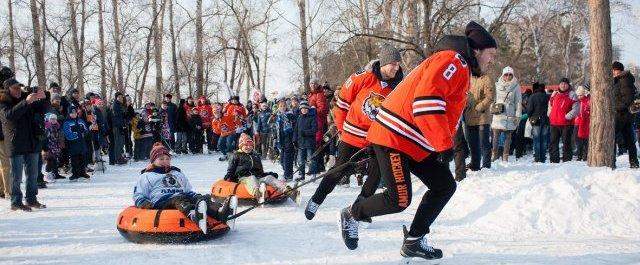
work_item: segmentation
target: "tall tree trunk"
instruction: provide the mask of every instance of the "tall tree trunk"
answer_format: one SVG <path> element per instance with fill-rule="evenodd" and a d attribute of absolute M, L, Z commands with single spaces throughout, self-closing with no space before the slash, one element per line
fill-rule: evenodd
<path fill-rule="evenodd" d="M 196 22 L 196 96 L 199 97 L 203 95 L 204 71 L 203 46 L 203 33 L 202 10 L 202 0 L 197 0 Z"/>
<path fill-rule="evenodd" d="M 142 79 L 141 83 L 140 88 L 138 91 L 138 99 L 137 97 L 138 106 L 142 106 L 142 102 L 144 93 L 144 91 L 146 84 L 146 80 L 148 72 L 151 54 L 150 48 L 151 46 L 151 41 L 153 37 L 153 24 L 149 29 L 149 35 L 148 33 L 145 51 L 145 58 L 143 66 L 143 70 Z"/>
<path fill-rule="evenodd" d="M 392 12 L 393 8 L 394 0 L 387 0 L 382 3 L 382 26 L 383 36 L 392 37 L 393 37 L 393 33 L 391 29 L 392 23 Z"/>
<path fill-rule="evenodd" d="M 236 39 L 236 48 L 234 51 L 234 55 L 232 63 L 231 72 L 231 78 L 230 82 L 229 87 L 233 90 L 236 83 L 236 70 L 238 66 L 237 62 L 239 57 L 241 36 L 240 30 Z"/>
<path fill-rule="evenodd" d="M 9 26 L 9 42 L 10 40 L 9 46 L 10 50 L 8 52 L 9 64 L 10 68 L 14 71 L 17 71 L 15 63 L 15 43 L 14 30 L 15 32 L 13 21 L 13 17 L 12 4 L 13 0 L 8 0 L 8 4 Z"/>
<path fill-rule="evenodd" d="M 162 65 L 162 46 L 163 24 L 164 5 L 163 0 L 160 0 L 160 8 L 158 5 L 157 0 L 153 0 L 153 12 L 155 17 L 154 30 L 154 35 L 153 39 L 154 43 L 154 58 L 156 75 L 155 80 L 156 91 L 155 92 L 155 100 L 156 104 L 159 104 L 162 98 L 162 93 L 163 89 L 162 82 L 163 84 Z"/>
<path fill-rule="evenodd" d="M 38 13 L 38 8 L 36 0 L 30 0 L 30 5 L 32 22 L 33 32 L 33 44 L 35 52 L 35 64 L 38 86 L 42 89 L 46 88 L 45 64 L 43 51 L 41 45 L 41 33 L 42 35 Z"/>
<path fill-rule="evenodd" d="M 78 30 L 76 16 L 77 12 L 76 11 L 75 0 L 69 0 L 68 5 L 70 16 L 72 39 L 74 53 L 76 72 L 76 76 L 71 80 L 75 80 L 75 88 L 79 90 L 80 95 L 84 95 L 84 86 L 83 55 L 81 51 L 80 43 L 78 39 Z"/>
<path fill-rule="evenodd" d="M 113 9 L 112 16 L 113 14 L 114 31 L 115 51 L 117 74 L 117 91 L 124 93 L 125 91 L 123 74 L 122 59 L 120 27 L 119 21 L 118 0 L 112 0 L 112 5 Z"/>
<path fill-rule="evenodd" d="M 175 97 L 178 102 L 181 97 L 180 92 L 179 76 L 178 67 L 178 61 L 176 53 L 176 43 L 177 37 L 175 33 L 174 24 L 174 19 L 173 0 L 168 0 L 169 4 L 169 17 L 171 41 L 172 61 L 173 72 L 174 80 L 174 91 Z"/>
<path fill-rule="evenodd" d="M 267 64 L 269 52 L 269 34 L 270 22 L 266 22 L 265 35 L 265 47 L 264 54 L 263 67 L 262 78 L 261 91 L 263 95 L 266 95 L 266 84 L 267 68 Z"/>
<path fill-rule="evenodd" d="M 611 24 L 609 0 L 589 0 L 589 27 L 590 43 L 591 65 L 591 95 L 592 99 L 591 108 L 590 137 L 588 155 L 588 166 L 598 166 L 615 167 L 615 154 L 614 150 L 615 140 L 615 131 L 610 128 L 615 128 L 614 109 L 614 92 L 612 88 L 613 81 L 611 74 L 610 66 L 612 59 Z"/>
<path fill-rule="evenodd" d="M 106 69 L 106 55 L 105 48 L 104 33 L 103 10 L 103 4 L 102 0 L 98 0 L 98 21 L 99 27 L 100 57 L 100 91 L 101 97 L 105 99 L 107 98 Z"/>
<path fill-rule="evenodd" d="M 43 55 L 46 55 L 46 46 L 47 48 L 46 41 L 46 34 L 44 34 L 44 25 L 46 25 L 46 0 L 41 0 L 41 12 L 42 16 L 41 18 L 42 24 L 41 22 L 42 28 L 41 35 L 42 39 L 41 43 L 42 51 Z M 45 67 L 45 75 L 46 73 L 46 65 Z"/>
<path fill-rule="evenodd" d="M 306 17 L 305 12 L 306 14 L 305 0 L 298 0 L 299 13 L 300 25 L 299 25 L 301 45 L 301 51 L 303 71 L 303 79 L 304 91 L 309 91 L 309 85 L 311 77 L 310 77 L 309 54 L 307 39 L 307 30 Z"/>

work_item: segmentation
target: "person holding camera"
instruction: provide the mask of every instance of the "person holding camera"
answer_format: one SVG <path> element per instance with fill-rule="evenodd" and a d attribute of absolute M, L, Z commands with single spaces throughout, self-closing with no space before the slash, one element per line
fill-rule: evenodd
<path fill-rule="evenodd" d="M 2 126 L 7 154 L 10 158 L 12 169 L 11 210 L 18 210 L 29 211 L 33 208 L 41 209 L 47 206 L 38 202 L 37 197 L 38 190 L 37 185 L 39 152 L 38 151 L 39 137 L 45 132 L 38 130 L 45 121 L 34 119 L 34 117 L 42 117 L 41 113 L 47 106 L 46 96 L 43 89 L 33 88 L 31 92 L 22 91 L 23 85 L 13 78 L 3 82 L 4 90 L 0 91 L 0 119 Z M 24 170 L 26 178 L 26 205 L 22 202 L 23 196 L 21 190 L 21 186 L 23 171 Z"/>
<path fill-rule="evenodd" d="M 513 68 L 508 66 L 503 69 L 502 74 L 496 83 L 496 92 L 495 101 L 490 108 L 493 115 L 491 126 L 493 134 L 492 149 L 492 162 L 499 158 L 498 150 L 500 135 L 504 133 L 504 140 L 502 157 L 502 161 L 508 161 L 512 132 L 517 129 L 522 111 L 521 102 L 522 98 L 518 81 L 514 76 Z"/>
<path fill-rule="evenodd" d="M 85 154 L 88 150 L 85 141 L 85 136 L 88 131 L 86 123 L 78 117 L 78 110 L 73 106 L 68 107 L 68 116 L 63 125 L 63 130 L 69 154 L 71 158 L 72 176 L 68 179 L 71 181 L 75 181 L 81 177 L 89 179 L 89 176 L 86 172 L 86 163 Z"/>

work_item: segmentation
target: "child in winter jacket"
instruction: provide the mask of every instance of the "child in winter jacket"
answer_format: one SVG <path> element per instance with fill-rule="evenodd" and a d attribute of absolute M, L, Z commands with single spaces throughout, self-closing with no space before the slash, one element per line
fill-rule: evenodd
<path fill-rule="evenodd" d="M 243 132 L 239 139 L 238 149 L 230 158 L 227 172 L 224 179 L 230 181 L 244 184 L 249 193 L 260 200 L 264 200 L 264 192 L 266 189 L 258 187 L 263 184 L 272 186 L 279 192 L 286 192 L 289 188 L 284 182 L 277 179 L 278 174 L 271 172 L 264 172 L 260 157 L 255 153 L 253 151 L 255 146 L 251 137 Z M 297 193 L 288 193 L 295 202 Z"/>
<path fill-rule="evenodd" d="M 151 149 L 152 137 L 153 137 L 151 125 L 148 121 L 147 117 L 144 112 L 138 113 L 131 119 L 131 126 L 133 134 L 134 142 L 134 161 L 138 161 L 148 159 L 148 155 Z"/>
<path fill-rule="evenodd" d="M 270 125 L 272 118 L 272 113 L 268 107 L 267 102 L 261 102 L 260 105 L 260 110 L 256 116 L 256 128 L 255 126 L 256 134 L 256 138 L 258 139 L 259 149 L 259 153 L 261 154 L 261 158 L 265 159 L 267 155 L 267 150 L 269 150 L 269 146 L 271 142 L 270 139 Z"/>
<path fill-rule="evenodd" d="M 168 150 L 162 143 L 156 142 L 153 147 L 149 155 L 151 163 L 142 171 L 138 181 L 135 186 L 133 192 L 133 200 L 136 207 L 144 209 L 177 209 L 197 224 L 200 224 L 201 229 L 206 230 L 206 221 L 202 227 L 201 220 L 206 220 L 207 215 L 219 221 L 226 222 L 227 218 L 232 212 L 234 207 L 230 207 L 230 198 L 228 198 L 221 204 L 213 202 L 209 195 L 203 195 L 193 192 L 191 184 L 178 167 L 171 166 L 171 155 Z"/>
<path fill-rule="evenodd" d="M 222 153 L 222 157 L 219 158 L 220 161 L 226 161 L 228 153 L 232 152 L 235 147 L 236 135 L 236 131 L 237 129 L 235 121 L 235 116 L 225 115 L 222 113 L 217 113 L 214 120 L 219 128 L 220 132 L 220 137 L 218 140 L 218 149 Z M 223 114 L 225 116 L 219 116 Z"/>
<path fill-rule="evenodd" d="M 75 181 L 81 177 L 89 179 L 89 176 L 86 172 L 86 162 L 85 158 L 87 150 L 85 139 L 88 129 L 84 121 L 78 117 L 78 113 L 75 106 L 70 106 L 68 109 L 68 116 L 63 125 L 64 137 L 65 135 L 67 149 L 71 159 L 72 175 L 69 179 L 71 181 Z"/>
<path fill-rule="evenodd" d="M 574 121 L 577 127 L 577 137 L 576 141 L 577 149 L 577 153 L 576 153 L 578 160 L 586 161 L 588 152 L 588 140 L 589 136 L 590 116 L 590 96 L 589 85 L 580 86 L 576 89 L 576 93 L 579 99 L 580 105 L 580 110 L 577 116 Z"/>
<path fill-rule="evenodd" d="M 293 144 L 294 132 L 294 124 L 296 121 L 296 117 L 292 112 L 287 110 L 285 101 L 280 101 L 278 104 L 278 108 L 276 116 L 275 129 L 274 133 L 276 134 L 276 145 L 280 154 L 280 162 L 284 171 L 284 176 L 286 180 L 293 180 L 293 165 L 295 152 Z"/>
<path fill-rule="evenodd" d="M 45 180 L 48 182 L 55 182 L 56 179 L 66 179 L 62 176 L 58 173 L 58 164 L 59 166 L 58 158 L 61 157 L 62 150 L 64 147 L 64 137 L 60 125 L 57 120 L 57 115 L 52 113 L 47 113 L 45 116 L 45 125 L 46 143 L 43 150 L 42 155 L 46 162 L 46 171 Z"/>
<path fill-rule="evenodd" d="M 203 126 L 202 119 L 197 108 L 192 108 L 192 113 L 189 122 L 191 130 L 191 138 L 189 142 L 189 148 L 193 154 L 202 153 L 203 151 L 203 136 L 204 130 Z"/>
<path fill-rule="evenodd" d="M 311 109 L 307 101 L 302 101 L 300 104 L 300 114 L 297 119 L 294 137 L 294 144 L 298 150 L 299 177 L 295 181 L 304 180 L 305 178 L 305 166 L 308 159 L 311 160 L 310 167 L 310 172 L 316 171 L 316 159 L 311 158 L 315 150 L 315 138 L 317 130 L 316 111 L 315 107 Z"/>

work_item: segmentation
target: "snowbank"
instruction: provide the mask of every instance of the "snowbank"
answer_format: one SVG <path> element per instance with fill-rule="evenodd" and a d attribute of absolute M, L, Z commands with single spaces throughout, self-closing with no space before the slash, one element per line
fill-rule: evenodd
<path fill-rule="evenodd" d="M 346 250 L 337 231 L 336 213 L 355 199 L 358 189 L 338 188 L 326 199 L 313 222 L 305 221 L 302 208 L 290 203 L 280 206 L 257 209 L 237 220 L 236 229 L 220 239 L 191 245 L 138 245 L 127 242 L 118 233 L 115 226 L 116 215 L 131 202 L 132 188 L 144 163 L 135 163 L 130 167 L 109 167 L 107 174 L 97 174 L 88 182 L 51 184 L 49 189 L 41 190 L 38 198 L 50 208 L 32 213 L 10 212 L 8 200 L 0 200 L 0 264 L 165 264 L 176 263 L 239 264 L 397 264 L 401 260 L 399 249 L 402 239 L 401 227 L 410 223 L 418 203 L 427 187 L 414 180 L 414 203 L 403 213 L 375 218 L 372 227 L 360 231 L 360 247 L 355 251 Z M 640 262 L 640 171 L 627 169 L 626 158 L 620 157 L 620 169 L 589 168 L 580 162 L 557 164 L 533 164 L 530 158 L 508 163 L 496 163 L 492 169 L 469 173 L 469 177 L 459 184 L 457 192 L 433 226 L 429 241 L 445 251 L 445 258 L 441 264 L 631 264 Z M 186 173 L 197 191 L 208 192 L 212 183 L 224 175 L 226 163 L 217 161 L 218 156 L 177 156 L 173 162 Z M 266 161 L 265 168 L 281 173 L 281 167 Z M 317 187 L 313 184 L 302 192 L 306 199 Z"/>

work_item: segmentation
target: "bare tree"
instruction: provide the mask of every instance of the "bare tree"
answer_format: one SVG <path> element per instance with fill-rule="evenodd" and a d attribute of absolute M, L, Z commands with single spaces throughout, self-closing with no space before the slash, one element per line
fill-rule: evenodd
<path fill-rule="evenodd" d="M 119 16 L 118 5 L 118 0 L 112 0 L 112 6 L 113 10 L 112 12 L 114 27 L 114 32 L 115 50 L 116 56 L 115 56 L 117 76 L 117 91 L 121 92 L 125 92 L 124 79 L 123 72 L 122 59 L 121 40 L 120 25 L 118 17 Z"/>
<path fill-rule="evenodd" d="M 70 20 L 72 36 L 72 40 L 75 60 L 76 72 L 76 77 L 71 80 L 75 80 L 75 82 L 71 82 L 71 85 L 75 83 L 75 87 L 77 88 L 81 95 L 84 95 L 84 52 L 81 46 L 81 41 L 82 43 L 84 39 L 83 32 L 78 32 L 77 21 L 76 16 L 77 12 L 75 4 L 75 0 L 68 0 L 68 6 L 70 14 Z M 85 16 L 84 13 L 84 0 L 81 0 L 83 7 L 81 12 L 83 20 Z"/>
<path fill-rule="evenodd" d="M 203 44 L 203 34 L 202 11 L 202 0 L 197 0 L 196 17 L 195 23 L 196 25 L 196 96 L 199 97 L 203 95 L 204 81 L 204 73 Z"/>
<path fill-rule="evenodd" d="M 307 28 L 305 0 L 298 0 L 298 4 L 300 24 L 299 28 L 300 32 L 301 57 L 302 62 L 303 78 L 303 85 L 305 90 L 309 90 L 310 78 L 309 53 L 307 41 Z"/>
<path fill-rule="evenodd" d="M 615 128 L 614 111 L 614 92 L 611 87 L 613 82 L 610 70 L 610 66 L 612 55 L 611 28 L 610 7 L 609 0 L 589 0 L 589 25 L 590 41 L 591 63 L 591 98 L 592 102 L 590 130 L 590 136 L 588 158 L 588 166 L 597 166 L 615 167 L 615 155 L 614 151 L 615 137 L 615 132 L 611 128 Z"/>
<path fill-rule="evenodd" d="M 106 55 L 105 44 L 104 33 L 103 10 L 103 4 L 102 0 L 98 0 L 98 14 L 99 34 L 100 50 L 99 48 L 100 56 L 100 91 L 101 97 L 105 99 L 107 98 L 106 69 Z"/>
<path fill-rule="evenodd" d="M 41 33 L 40 23 L 38 15 L 38 8 L 36 0 L 30 0 L 30 5 L 32 22 L 33 30 L 33 47 L 35 51 L 35 65 L 38 85 L 41 89 L 46 87 L 46 78 L 45 69 L 44 54 L 41 45 Z"/>
<path fill-rule="evenodd" d="M 163 77 L 162 72 L 162 46 L 163 24 L 164 11 L 165 7 L 164 0 L 161 0 L 160 6 L 158 7 L 158 0 L 153 0 L 153 14 L 155 23 L 153 24 L 154 30 L 154 50 L 155 70 L 156 74 L 155 81 L 156 85 L 155 98 L 155 102 L 159 104 L 161 100 L 162 90 Z"/>
<path fill-rule="evenodd" d="M 15 41 L 14 32 L 15 32 L 13 20 L 13 11 L 12 4 L 13 0 L 7 0 L 8 4 L 8 8 L 9 32 L 9 45 L 10 49 L 8 52 L 9 60 L 9 64 L 10 68 L 14 71 L 16 71 L 15 56 Z"/>
<path fill-rule="evenodd" d="M 169 23 L 171 42 L 171 51 L 172 55 L 171 62 L 172 60 L 173 77 L 174 81 L 173 83 L 174 89 L 174 93 L 177 101 L 181 98 L 180 91 L 180 76 L 178 70 L 178 62 L 176 50 L 176 42 L 177 38 L 174 26 L 174 11 L 173 0 L 168 0 L 169 4 Z"/>

